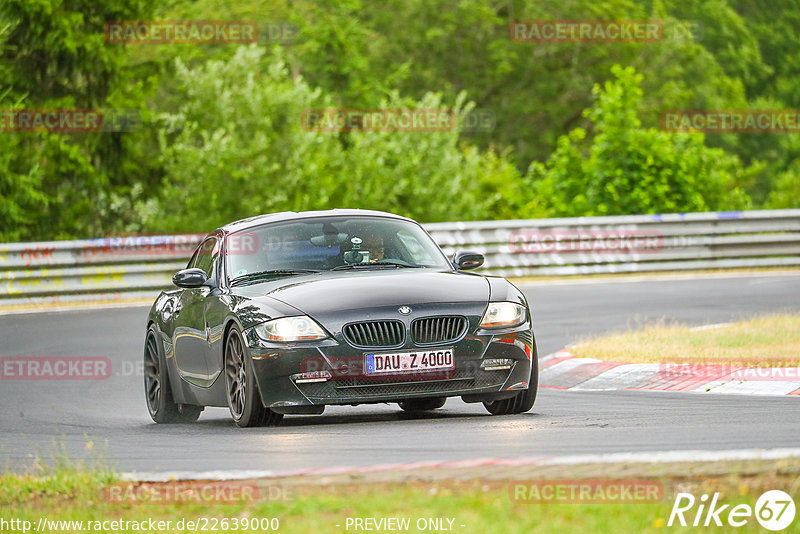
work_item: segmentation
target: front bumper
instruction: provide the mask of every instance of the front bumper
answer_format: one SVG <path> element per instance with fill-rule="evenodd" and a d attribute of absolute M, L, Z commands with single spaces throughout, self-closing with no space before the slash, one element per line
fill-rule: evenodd
<path fill-rule="evenodd" d="M 352 347 L 339 337 L 312 344 L 296 344 L 292 346 L 281 346 L 262 342 L 251 330 L 245 333 L 264 405 L 271 408 L 301 406 L 395 402 L 410 398 L 441 397 L 469 395 L 473 399 L 482 395 L 490 396 L 527 388 L 531 374 L 534 338 L 529 323 L 510 331 L 501 333 L 484 330 L 469 334 L 458 342 L 440 345 L 453 349 L 455 369 L 448 371 L 421 371 L 410 374 L 397 374 L 381 376 L 369 376 L 363 372 L 365 353 L 400 352 L 419 350 L 434 350 L 433 346 L 418 347 L 412 344 L 392 350 L 365 350 Z M 292 376 L 312 370 L 330 378 L 323 381 L 299 383 Z M 495 365 L 486 368 L 486 360 L 509 359 L 510 369 L 492 369 Z"/>

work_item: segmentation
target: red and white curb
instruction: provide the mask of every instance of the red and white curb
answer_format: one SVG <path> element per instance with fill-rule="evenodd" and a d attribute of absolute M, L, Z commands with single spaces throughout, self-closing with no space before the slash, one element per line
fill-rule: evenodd
<path fill-rule="evenodd" d="M 684 372 L 679 364 L 635 364 L 576 357 L 565 349 L 543 357 L 539 360 L 540 370 L 539 387 L 570 390 L 591 391 L 639 390 L 776 396 L 789 395 L 800 395 L 800 367 L 763 368 L 753 369 L 729 366 L 689 364 Z"/>
<path fill-rule="evenodd" d="M 782 448 L 780 449 L 763 449 L 703 450 L 635 452 L 509 458 L 485 458 L 374 465 L 368 466 L 339 466 L 299 469 L 279 472 L 255 470 L 183 471 L 151 472 L 132 472 L 122 473 L 121 480 L 131 482 L 167 482 L 179 480 L 223 480 L 272 479 L 303 476 L 323 476 L 360 474 L 393 471 L 407 471 L 419 469 L 462 469 L 491 466 L 498 467 L 510 467 L 531 465 L 544 466 L 594 464 L 669 463 L 759 460 L 775 460 L 800 457 L 800 448 Z"/>

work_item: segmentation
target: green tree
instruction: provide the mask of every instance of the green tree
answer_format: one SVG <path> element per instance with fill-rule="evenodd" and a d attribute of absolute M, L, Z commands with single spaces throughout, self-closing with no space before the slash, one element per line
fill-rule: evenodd
<path fill-rule="evenodd" d="M 0 134 L 0 242 L 18 241 L 27 234 L 29 228 L 35 220 L 37 214 L 47 206 L 47 199 L 41 190 L 42 172 L 36 165 L 23 168 L 14 168 L 19 162 L 14 156 L 18 149 L 18 141 L 14 136 Z"/>
<path fill-rule="evenodd" d="M 775 186 L 770 193 L 765 205 L 766 209 L 795 209 L 800 208 L 800 160 L 789 169 L 778 175 L 775 181 Z"/>
<path fill-rule="evenodd" d="M 679 0 L 663 0 L 664 6 L 661 12 L 691 25 L 695 32 L 694 38 L 704 52 L 712 56 L 725 76 L 736 88 L 727 100 L 708 101 L 704 103 L 690 102 L 672 107 L 718 109 L 772 109 L 797 108 L 800 103 L 800 41 L 796 30 L 800 13 L 794 0 L 777 0 L 770 2 L 747 0 L 705 0 L 701 2 L 686 2 Z M 742 184 L 750 195 L 755 205 L 762 206 L 778 176 L 791 167 L 800 155 L 800 138 L 779 134 L 724 134 L 706 134 L 707 146 L 719 147 L 739 157 L 743 164 L 753 167 L 746 182 Z M 700 89 L 689 86 L 690 93 L 698 93 Z"/>
<path fill-rule="evenodd" d="M 337 133 L 302 127 L 303 111 L 331 106 L 331 97 L 289 73 L 282 50 L 276 47 L 271 55 L 259 46 L 240 47 L 229 61 L 213 60 L 192 68 L 179 60 L 175 76 L 183 99 L 178 111 L 163 114 L 160 135 L 165 174 L 159 197 L 140 203 L 139 210 L 147 228 L 154 231 L 203 231 L 238 218 L 276 211 L 355 207 L 387 210 L 429 221 L 454 220 L 515 216 L 516 205 L 508 200 L 521 197 L 522 182 L 517 170 L 500 155 L 458 145 L 458 129 L 434 132 L 360 131 Z M 444 108 L 438 95 L 428 94 L 419 103 L 393 94 L 381 106 L 389 108 Z M 469 110 L 462 97 L 452 107 L 459 116 Z"/>
<path fill-rule="evenodd" d="M 735 184 L 744 172 L 737 158 L 717 149 L 705 147 L 703 134 L 685 133 L 673 134 L 650 128 L 642 128 L 636 111 L 643 94 L 640 85 L 643 77 L 633 69 L 616 66 L 611 70 L 616 79 L 594 87 L 595 105 L 585 111 L 585 115 L 593 124 L 594 137 L 588 141 L 584 129 L 578 128 L 559 139 L 557 148 L 545 164 L 533 163 L 529 170 L 529 177 L 540 204 L 535 207 L 555 216 L 608 215 L 742 209 L 748 205 L 748 198 Z"/>
<path fill-rule="evenodd" d="M 0 5 L 0 100 L 11 103 L 8 108 L 47 109 L 101 109 L 114 104 L 108 97 L 136 76 L 127 68 L 125 47 L 107 45 L 103 33 L 105 21 L 145 18 L 152 7 L 152 0 L 112 0 L 101 2 L 82 0 L 67 2 L 60 0 L 4 0 Z M 0 174 L 28 178 L 20 183 L 16 194 L 37 202 L 24 204 L 24 222 L 20 210 L 10 209 L 18 223 L 15 228 L 0 227 L 0 233 L 22 239 L 48 239 L 101 234 L 115 218 L 109 213 L 107 200 L 114 196 L 117 188 L 125 188 L 142 177 L 122 174 L 128 160 L 125 133 L 18 133 L 5 131 L 0 134 L 7 137 L 2 143 L 13 148 L 0 159 Z M 134 101 L 140 101 L 142 96 L 134 84 Z"/>

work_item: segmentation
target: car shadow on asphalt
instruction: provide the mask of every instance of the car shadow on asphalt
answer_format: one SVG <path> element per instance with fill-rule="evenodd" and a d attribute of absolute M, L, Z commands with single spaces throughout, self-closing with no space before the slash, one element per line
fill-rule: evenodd
<path fill-rule="evenodd" d="M 170 429 L 180 429 L 183 434 L 188 430 L 192 433 L 202 434 L 205 429 L 234 429 L 238 431 L 281 429 L 299 429 L 336 426 L 347 427 L 357 425 L 412 422 L 419 421 L 441 422 L 478 420 L 482 419 L 488 422 L 497 422 L 513 420 L 530 420 L 535 419 L 540 423 L 548 415 L 535 408 L 530 412 L 521 414 L 492 415 L 484 411 L 482 406 L 459 403 L 450 408 L 439 409 L 425 412 L 406 412 L 397 407 L 392 408 L 382 404 L 374 405 L 361 405 L 357 408 L 346 405 L 330 406 L 328 411 L 321 415 L 286 415 L 277 427 L 257 427 L 238 429 L 225 408 L 215 407 L 207 407 L 197 422 L 173 425 L 159 425 L 151 422 L 142 427 L 148 431 L 164 432 Z M 381 411 L 363 411 L 370 406 L 379 406 Z"/>
<path fill-rule="evenodd" d="M 536 416 L 539 414 L 534 413 L 500 416 L 493 416 L 487 413 L 473 412 L 440 411 L 416 413 L 410 413 L 399 411 L 386 411 L 378 413 L 355 413 L 351 414 L 341 413 L 313 416 L 290 415 L 285 417 L 278 427 L 254 427 L 254 429 L 265 428 L 311 428 L 323 426 L 346 426 L 395 422 L 432 421 L 449 421 L 483 419 L 497 421 L 515 418 Z M 203 428 L 235 428 L 234 422 L 221 413 L 213 418 L 204 419 L 202 415 L 200 420 L 190 425 L 199 430 Z"/>
<path fill-rule="evenodd" d="M 314 416 L 288 416 L 283 419 L 280 426 L 285 427 L 301 427 L 323 425 L 337 425 L 394 422 L 399 421 L 446 420 L 468 419 L 482 417 L 484 414 L 474 413 L 436 412 L 411 413 L 399 411 L 369 414 L 337 414 Z"/>

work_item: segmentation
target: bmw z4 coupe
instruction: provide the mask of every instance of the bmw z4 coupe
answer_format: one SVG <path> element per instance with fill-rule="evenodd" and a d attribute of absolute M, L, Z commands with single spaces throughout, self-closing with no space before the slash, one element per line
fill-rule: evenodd
<path fill-rule="evenodd" d="M 172 277 L 177 289 L 161 292 L 149 312 L 144 349 L 144 384 L 148 411 L 156 423 L 194 422 L 206 406 L 227 407 L 235 423 L 241 427 L 277 425 L 285 414 L 321 414 L 327 405 L 397 403 L 402 410 L 413 412 L 440 409 L 447 397 L 458 396 L 468 403 L 482 403 L 492 415 L 528 412 L 535 402 L 538 380 L 537 352 L 529 306 L 523 294 L 506 279 L 467 272 L 484 264 L 483 255 L 462 250 L 449 259 L 420 224 L 406 218 L 382 212 L 359 210 L 332 210 L 312 212 L 285 212 L 254 217 L 225 225 L 203 238 L 185 268 Z"/>

